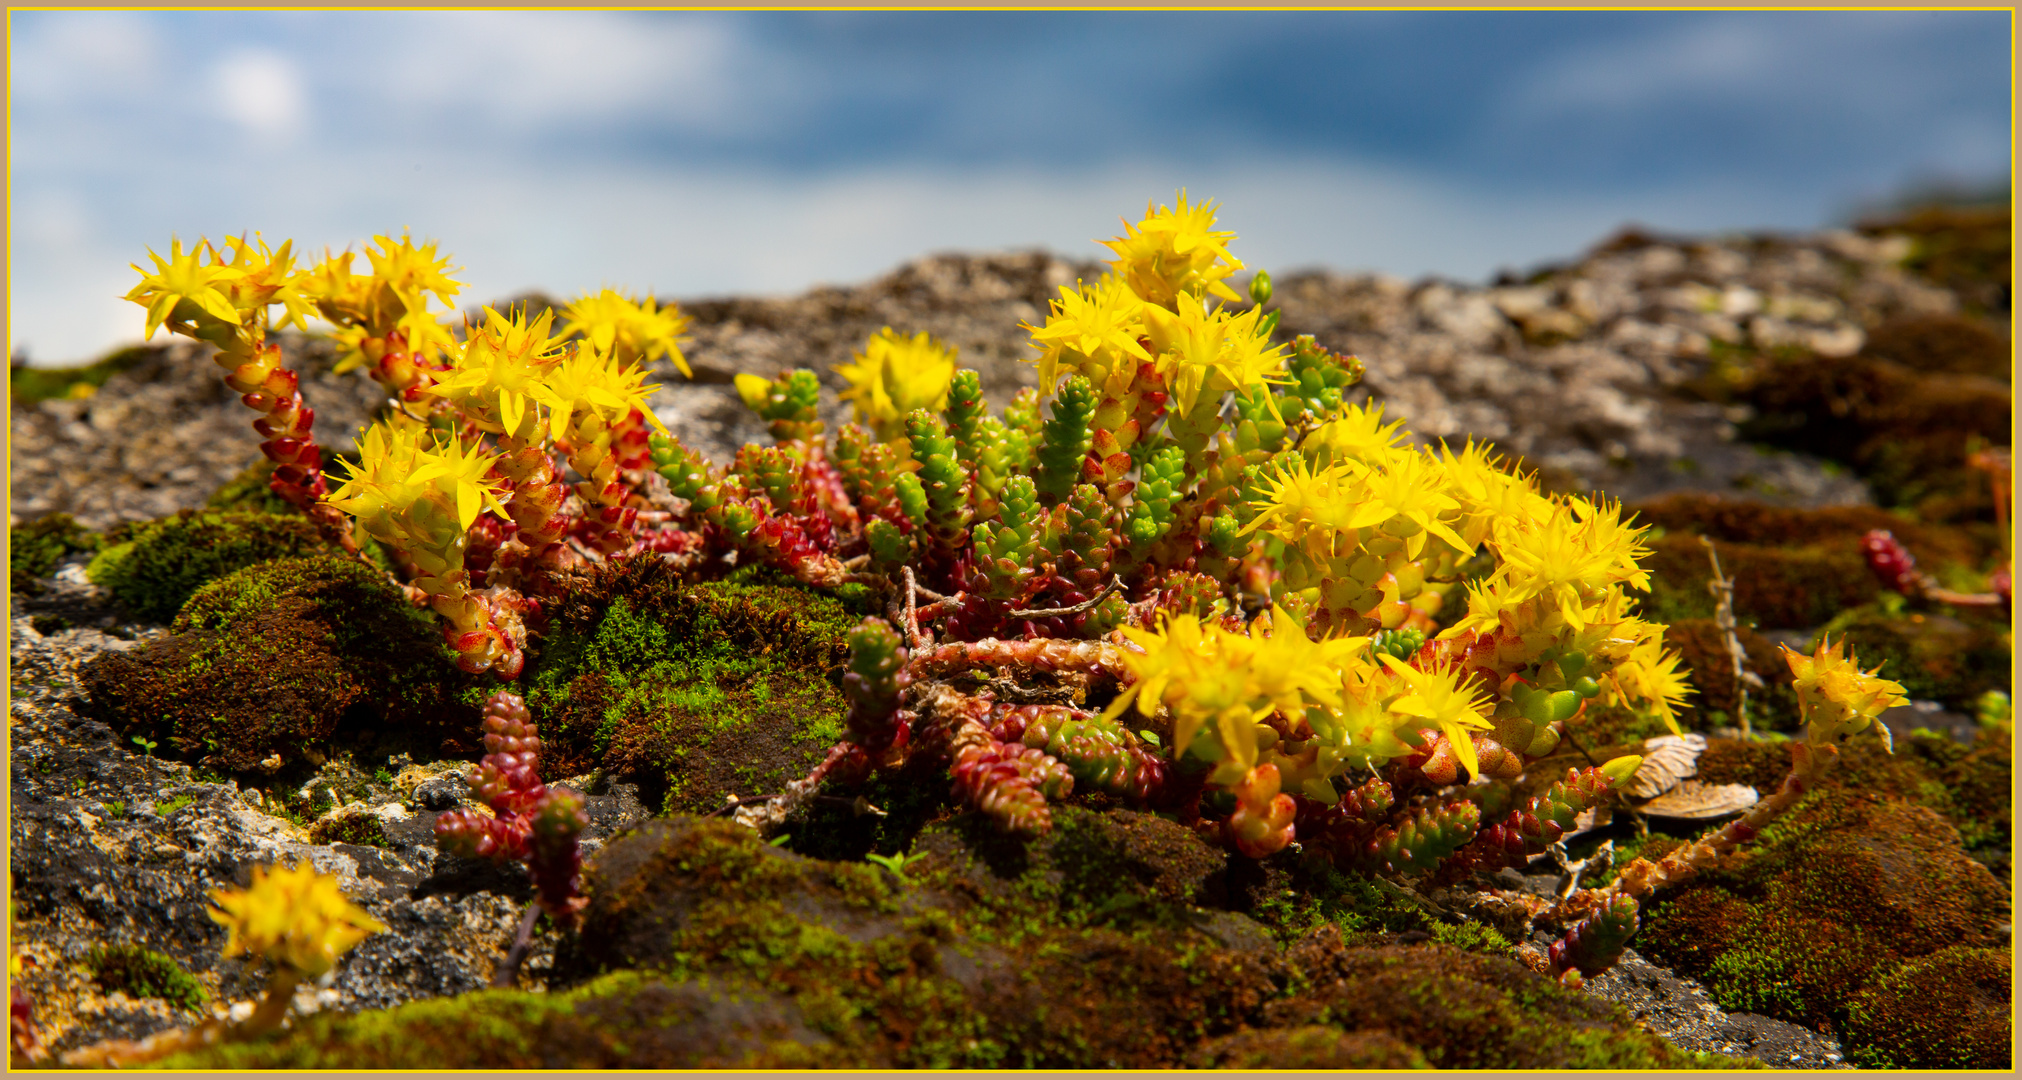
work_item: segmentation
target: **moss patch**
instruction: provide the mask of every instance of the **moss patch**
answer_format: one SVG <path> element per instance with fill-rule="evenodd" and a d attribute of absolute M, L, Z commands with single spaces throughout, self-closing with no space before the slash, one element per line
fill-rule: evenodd
<path fill-rule="evenodd" d="M 1802 357 L 1773 363 L 1761 372 L 1743 397 L 1758 410 L 1758 417 L 1742 427 L 1747 436 L 1845 461 L 1858 469 L 1883 504 L 1908 507 L 1941 498 L 1953 519 L 1992 510 L 1985 477 L 1965 464 L 1971 438 L 1977 437 L 1998 446 L 2010 445 L 2010 390 L 2008 383 L 1985 376 L 1918 370 L 1893 360 L 1864 355 L 1847 358 Z M 1925 505 L 1920 514 L 1929 520 L 1931 507 Z"/>
<path fill-rule="evenodd" d="M 1151 1068 L 1235 1064 L 1540 1068 L 1670 1068 L 1732 1063 L 1683 1054 L 1643 1031 L 1615 1007 L 1556 985 L 1512 961 L 1439 945 L 1355 947 L 1330 925 L 1300 938 L 1288 954 L 1249 920 L 1187 902 L 1213 894 L 1227 857 L 1154 815 L 1109 815 L 1068 807 L 1051 839 L 1023 849 L 952 819 L 923 832 L 919 879 L 908 885 L 878 867 L 810 859 L 766 845 L 751 832 L 721 820 L 661 819 L 609 844 L 585 870 L 591 902 L 580 936 L 562 943 L 553 992 L 488 991 L 349 1016 L 316 1015 L 275 1038 L 181 1056 L 161 1063 L 172 1068 L 956 1067 Z"/>
<path fill-rule="evenodd" d="M 343 813 L 316 821 L 309 829 L 310 842 L 320 844 L 346 844 L 384 848 L 390 846 L 381 821 L 377 816 L 367 813 Z"/>
<path fill-rule="evenodd" d="M 522 681 L 543 733 L 544 771 L 562 777 L 599 767 L 640 782 L 642 799 L 669 812 L 702 812 L 720 807 L 727 795 L 769 794 L 807 773 L 842 735 L 846 705 L 838 687 L 847 648 L 843 637 L 859 618 L 838 600 L 801 587 L 733 582 L 684 583 L 657 558 L 608 563 L 580 583 L 558 605 L 539 655 Z"/>
<path fill-rule="evenodd" d="M 173 1056 L 159 1063 L 166 1069 L 328 1068 L 441 1069 L 751 1068 L 786 1062 L 809 1064 L 819 1061 L 825 1042 L 811 1033 L 787 1003 L 756 989 L 705 981 L 685 983 L 644 973 L 621 971 L 562 994 L 490 990 L 351 1015 L 320 1014 L 300 1021 L 282 1037 Z"/>
<path fill-rule="evenodd" d="M 112 376 L 134 368 L 162 350 L 163 346 L 135 346 L 116 351 L 89 365 L 59 368 L 33 367 L 22 365 L 10 365 L 10 401 L 16 407 L 29 406 L 48 399 L 70 397 L 87 397 L 105 384 Z"/>
<path fill-rule="evenodd" d="M 40 591 L 38 580 L 53 574 L 57 561 L 74 552 L 97 550 L 98 538 L 81 526 L 69 514 L 51 514 L 27 523 L 9 527 L 10 590 L 14 592 L 32 595 Z"/>
<path fill-rule="evenodd" d="M 138 617 L 168 623 L 199 588 L 235 571 L 274 559 L 299 557 L 330 549 L 305 517 L 243 512 L 182 511 L 175 515 L 115 530 L 86 570 L 88 578 L 107 589 Z"/>
<path fill-rule="evenodd" d="M 477 709 L 459 704 L 458 691 L 477 680 L 457 673 L 431 620 L 377 573 L 351 559 L 327 555 L 262 563 L 227 576 L 193 596 L 165 638 L 129 652 L 104 654 L 80 671 L 92 715 L 121 730 L 159 741 L 177 756 L 226 772 L 247 772 L 278 754 L 282 768 L 319 763 L 342 747 L 360 750 L 367 759 L 406 749 L 433 757 L 474 753 Z"/>
<path fill-rule="evenodd" d="M 2007 949 L 1960 947 L 1947 948 L 1903 965 L 1879 979 L 1850 1003 L 1846 1027 L 1849 1038 L 1860 1044 L 1848 1059 L 1866 1068 L 1936 1068 L 1981 1069 L 2002 1067 L 2011 1060 L 2012 1020 L 2011 1008 L 2012 959 Z"/>
<path fill-rule="evenodd" d="M 1960 849 L 1958 833 L 1937 812 L 1896 799 L 1831 784 L 1813 793 L 1727 864 L 1651 904 L 1636 946 L 1656 961 L 1703 981 L 1723 1008 L 1753 1011 L 1814 1026 L 1844 1026 L 1855 997 L 1902 964 L 1951 945 L 1990 947 L 1997 943 L 1995 925 L 2009 917 L 2007 888 Z"/>
<path fill-rule="evenodd" d="M 1723 574 L 1734 582 L 1734 613 L 1741 623 L 1770 627 L 1811 627 L 1821 624 L 1845 608 L 1873 600 L 1881 590 L 1859 550 L 1857 539 L 1846 543 L 1795 548 L 1716 542 Z M 1711 579 L 1711 565 L 1704 547 L 1695 536 L 1672 534 L 1651 541 L 1651 554 L 1641 563 L 1652 575 L 1651 591 L 1643 603 L 1643 617 L 1667 623 L 1696 618 L 1711 619 L 1716 604 L 1707 584 Z"/>
<path fill-rule="evenodd" d="M 140 946 L 128 944 L 93 947 L 84 962 L 99 987 L 107 993 L 122 992 L 132 997 L 161 999 L 177 1009 L 196 1012 L 207 1000 L 209 996 L 199 983 L 171 958 Z"/>

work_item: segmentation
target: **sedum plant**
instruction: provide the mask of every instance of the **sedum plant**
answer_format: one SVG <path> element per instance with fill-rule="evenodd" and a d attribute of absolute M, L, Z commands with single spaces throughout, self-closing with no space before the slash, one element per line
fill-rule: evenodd
<path fill-rule="evenodd" d="M 1594 704 L 1634 709 L 1671 725 L 1689 690 L 1661 625 L 1636 616 L 1644 532 L 1607 499 L 1549 494 L 1478 446 L 1421 446 L 1377 404 L 1352 400 L 1363 365 L 1306 337 L 1278 340 L 1268 275 L 1253 275 L 1247 306 L 1230 283 L 1243 270 L 1209 204 L 1180 195 L 1111 239 L 1110 273 L 1064 288 L 1030 332 L 1038 384 L 996 415 L 946 343 L 884 328 L 839 370 L 854 420 L 828 435 L 814 371 L 738 375 L 737 391 L 774 437 L 714 464 L 670 437 L 645 405 L 644 364 L 663 358 L 685 372 L 678 312 L 607 291 L 568 306 L 562 321 L 492 310 L 453 333 L 416 314 L 452 288 L 431 248 L 379 239 L 370 277 L 349 277 L 348 255 L 292 277 L 281 254 L 230 246 L 239 262 L 179 253 L 134 293 L 157 322 L 241 349 L 263 328 L 260 302 L 326 317 L 390 392 L 388 414 L 360 438 L 361 462 L 308 502 L 320 522 L 345 517 L 392 550 L 413 595 L 439 612 L 461 667 L 513 680 L 525 666 L 528 617 L 584 562 L 659 557 L 697 579 L 763 563 L 813 588 L 867 587 L 882 609 L 849 636 L 846 733 L 811 773 L 773 797 L 739 800 L 737 820 L 774 832 L 826 787 L 846 787 L 923 762 L 943 769 L 949 796 L 1017 834 L 1047 831 L 1054 802 L 1090 791 L 1168 814 L 1248 858 L 1288 851 L 1345 870 L 1442 882 L 1543 854 L 1637 768 L 1634 756 L 1574 771 L 1515 805 L 1505 785 L 1550 753 Z M 540 862 L 532 764 L 501 763 L 533 729 L 502 694 L 486 712 L 491 819 L 451 819 L 446 846 Z M 1634 930 L 1639 887 L 1617 884 L 1542 964 L 1557 973 L 1602 971 Z M 1836 660 L 1811 659 L 1826 701 L 1844 690 Z M 570 893 L 559 885 L 540 902 L 562 919 Z M 1657 881 L 1632 865 L 1621 881 Z"/>

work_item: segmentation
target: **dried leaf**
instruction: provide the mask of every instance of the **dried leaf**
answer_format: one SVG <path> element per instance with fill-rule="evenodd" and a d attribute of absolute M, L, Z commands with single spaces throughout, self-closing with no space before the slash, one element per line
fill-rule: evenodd
<path fill-rule="evenodd" d="M 1573 828 L 1564 835 L 1569 838 L 1609 825 L 1612 821 L 1614 809 L 1610 803 L 1604 802 L 1579 813 L 1576 817 Z"/>
<path fill-rule="evenodd" d="M 1642 752 L 1644 760 L 1634 775 L 1619 790 L 1630 799 L 1646 799 L 1658 796 L 1677 787 L 1685 779 L 1696 775 L 1698 759 L 1705 749 L 1705 737 L 1695 732 L 1680 736 L 1666 735 L 1646 740 Z"/>
<path fill-rule="evenodd" d="M 1640 812 L 1652 816 L 1691 820 L 1707 820 L 1746 810 L 1758 803 L 1759 795 L 1754 788 L 1744 784 L 1707 784 L 1694 780 L 1687 780 L 1660 796 L 1636 807 Z"/>

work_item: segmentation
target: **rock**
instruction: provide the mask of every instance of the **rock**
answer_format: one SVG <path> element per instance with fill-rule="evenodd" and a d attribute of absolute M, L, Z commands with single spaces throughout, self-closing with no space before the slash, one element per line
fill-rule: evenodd
<path fill-rule="evenodd" d="M 1650 962 L 1631 947 L 1613 969 L 1585 981 L 1584 988 L 1590 995 L 1619 1004 L 1648 1029 L 1662 1034 L 1668 1042 L 1681 1049 L 1756 1058 L 1772 1068 L 1847 1069 L 1855 1067 L 1847 1062 L 1837 1040 L 1801 1026 L 1746 1012 L 1727 1013 L 1714 1003 L 1703 986 Z"/>

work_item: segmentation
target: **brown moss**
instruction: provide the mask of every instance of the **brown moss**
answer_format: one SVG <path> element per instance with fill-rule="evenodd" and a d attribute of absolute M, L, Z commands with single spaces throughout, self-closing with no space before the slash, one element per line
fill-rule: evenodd
<path fill-rule="evenodd" d="M 1824 544 L 1833 549 L 1858 551 L 1859 538 L 1872 529 L 1888 529 L 1908 546 L 1923 564 L 1968 563 L 1976 565 L 1998 549 L 1998 538 L 1991 545 L 1957 529 L 1932 526 L 1891 511 L 1871 506 L 1793 508 L 1696 492 L 1679 492 L 1633 505 L 1637 522 L 1688 536 L 1705 535 L 1718 542 L 1774 547 L 1800 547 Z M 1699 562 L 1707 563 L 1702 550 Z"/>
<path fill-rule="evenodd" d="M 2005 948 L 1951 947 L 1896 967 L 1855 998 L 1849 1007 L 1846 1029 L 1849 1040 L 1860 1044 L 1850 1060 L 1869 1068 L 2005 1069 L 2012 1065 L 2013 1018 L 2010 1009 L 2013 959 Z"/>
<path fill-rule="evenodd" d="M 1189 1064 L 1196 1068 L 1253 1069 L 1424 1069 L 1432 1067 L 1417 1049 L 1386 1031 L 1345 1032 L 1327 1025 L 1310 1025 L 1287 1028 L 1248 1030 L 1207 1042 Z"/>
<path fill-rule="evenodd" d="M 1697 778 L 1707 784 L 1742 783 L 1766 793 L 1777 789 L 1789 771 L 1791 763 L 1790 744 L 1781 742 L 1765 741 L 1744 741 L 1737 739 L 1710 739 L 1697 764 Z"/>
<path fill-rule="evenodd" d="M 1792 548 L 1715 542 L 1723 574 L 1734 583 L 1733 609 L 1738 621 L 1776 628 L 1814 627 L 1846 608 L 1873 600 L 1881 590 L 1853 538 L 1845 542 Z M 1695 536 L 1671 534 L 1649 542 L 1650 553 L 1640 564 L 1652 574 L 1651 592 L 1644 604 L 1645 617 L 1669 623 L 1689 618 L 1710 618 L 1715 612 L 1714 597 L 1706 586 L 1713 576 L 1706 550 Z"/>
<path fill-rule="evenodd" d="M 1722 1005 L 1813 1025 L 1842 1024 L 1853 998 L 1896 964 L 1956 944 L 1988 947 L 1997 941 L 1996 925 L 2008 918 L 2007 888 L 1960 849 L 1958 832 L 1937 812 L 1899 800 L 1827 784 L 1727 863 L 1649 905 L 1636 947 L 1654 959 L 1705 982 Z"/>
<path fill-rule="evenodd" d="M 260 563 L 218 581 L 194 595 L 165 638 L 131 651 L 102 654 L 79 673 L 90 698 L 85 711 L 126 733 L 156 739 L 176 755 L 226 772 L 273 771 L 260 763 L 278 756 L 282 768 L 323 760 L 341 747 L 402 745 L 432 756 L 475 750 L 476 711 L 456 704 L 456 675 L 434 626 L 377 573 L 355 561 L 334 555 Z"/>
<path fill-rule="evenodd" d="M 1986 323 L 1952 314 L 1922 314 L 1893 319 L 1869 331 L 1863 353 L 1896 362 L 1916 371 L 1974 375 L 2005 381 L 2010 378 L 2012 357 L 2009 337 L 1990 328 Z"/>
<path fill-rule="evenodd" d="M 1986 489 L 1986 477 L 1965 465 L 1970 438 L 1978 437 L 2001 447 L 2010 444 L 2010 389 L 2006 383 L 1984 376 L 1921 371 L 1896 362 L 1863 355 L 1849 358 L 1802 357 L 1769 364 L 1744 396 L 1759 412 L 1744 430 L 1752 437 L 1848 462 L 1861 471 L 1882 503 L 1905 507 L 1933 497 L 1961 498 Z"/>
<path fill-rule="evenodd" d="M 1348 947 L 1334 928 L 1326 926 L 1294 946 L 1286 958 L 1314 987 L 1304 995 L 1274 1003 L 1264 1011 L 1272 1027 L 1295 1028 L 1323 1024 L 1346 1031 L 1388 1031 L 1420 1050 L 1431 1067 L 1445 1069 L 1672 1068 L 1692 1065 L 1691 1059 L 1655 1036 L 1637 1029 L 1616 1006 L 1543 979 L 1515 960 L 1466 952 L 1439 943 L 1363 948 Z"/>

